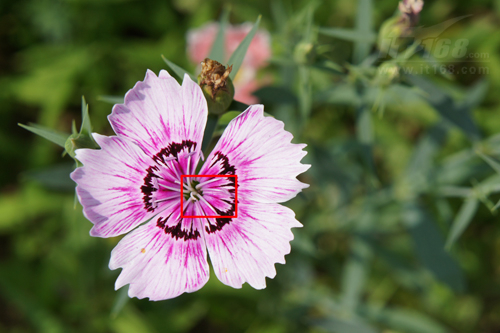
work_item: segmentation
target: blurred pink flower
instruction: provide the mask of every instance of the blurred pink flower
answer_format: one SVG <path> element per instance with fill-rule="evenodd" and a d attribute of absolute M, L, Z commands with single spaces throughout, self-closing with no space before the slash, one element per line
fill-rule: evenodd
<path fill-rule="evenodd" d="M 259 87 L 259 83 L 256 78 L 257 70 L 265 66 L 271 55 L 270 38 L 268 31 L 260 29 L 253 38 L 241 67 L 233 83 L 235 87 L 235 100 L 248 104 L 254 104 L 258 102 L 257 98 L 251 94 L 254 91 Z M 197 29 L 193 29 L 188 32 L 187 39 L 188 43 L 187 47 L 188 55 L 193 62 L 200 63 L 209 55 L 211 48 L 217 34 L 219 27 L 219 23 L 209 23 Z M 226 28 L 225 52 L 227 61 L 230 56 L 252 28 L 252 24 L 248 23 L 238 25 L 228 25 Z"/>

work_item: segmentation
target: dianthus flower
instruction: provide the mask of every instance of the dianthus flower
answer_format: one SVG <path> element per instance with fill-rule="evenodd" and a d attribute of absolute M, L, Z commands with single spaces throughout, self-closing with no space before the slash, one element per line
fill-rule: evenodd
<path fill-rule="evenodd" d="M 264 67 L 271 56 L 271 46 L 269 33 L 265 30 L 259 29 L 252 40 L 247 51 L 245 58 L 236 76 L 233 81 L 235 88 L 235 94 L 234 99 L 247 104 L 254 104 L 259 100 L 251 93 L 259 88 L 260 85 L 256 78 L 258 69 Z M 199 28 L 190 30 L 187 36 L 187 49 L 188 55 L 193 62 L 198 64 L 209 55 L 211 49 L 216 37 L 220 24 L 212 22 L 204 25 Z M 238 25 L 233 25 L 227 24 L 225 32 L 225 54 L 229 55 L 233 53 L 252 28 L 252 24 L 248 23 Z"/>
<path fill-rule="evenodd" d="M 206 101 L 200 87 L 186 75 L 181 87 L 166 71 L 161 71 L 158 77 L 149 70 L 144 80 L 138 83 L 126 94 L 124 104 L 115 105 L 109 120 L 117 136 L 93 135 L 101 150 L 78 149 L 75 157 L 84 164 L 72 173 L 71 177 L 77 184 L 76 190 L 85 216 L 94 224 L 90 234 L 99 237 L 113 237 L 127 233 L 112 251 L 109 265 L 110 269 L 123 268 L 115 284 L 116 289 L 129 284 L 129 296 L 154 300 L 173 298 L 185 292 L 193 292 L 201 288 L 209 279 L 208 252 L 216 275 L 226 285 L 239 288 L 246 282 L 256 289 L 265 288 L 265 276 L 272 278 L 276 275 L 274 263 L 285 263 L 284 255 L 289 253 L 293 235 L 290 228 L 301 226 L 290 209 L 279 204 L 292 198 L 308 185 L 297 180 L 296 176 L 310 167 L 299 162 L 305 154 L 304 144 L 291 144 L 292 135 L 284 129 L 283 123 L 271 117 L 263 117 L 263 105 L 253 105 L 230 122 L 216 145 L 196 175 L 197 163 L 202 156 L 201 145 L 208 114 Z"/>

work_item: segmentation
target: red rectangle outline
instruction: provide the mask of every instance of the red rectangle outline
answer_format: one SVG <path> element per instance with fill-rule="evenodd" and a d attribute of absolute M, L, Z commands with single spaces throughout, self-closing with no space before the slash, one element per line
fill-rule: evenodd
<path fill-rule="evenodd" d="M 181 175 L 180 185 L 181 193 L 181 206 L 180 204 L 181 210 L 181 218 L 237 218 L 238 212 L 238 182 L 237 175 Z M 208 177 L 213 178 L 230 177 L 234 177 L 235 179 L 235 215 L 233 216 L 226 216 L 222 215 L 222 216 L 217 215 L 213 216 L 209 215 L 210 216 L 193 216 L 189 215 L 187 216 L 183 215 L 183 178 L 185 177 Z"/>

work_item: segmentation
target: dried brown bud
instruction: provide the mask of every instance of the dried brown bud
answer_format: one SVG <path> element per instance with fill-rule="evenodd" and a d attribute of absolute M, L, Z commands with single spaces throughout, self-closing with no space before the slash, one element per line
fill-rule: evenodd
<path fill-rule="evenodd" d="M 207 58 L 201 63 L 202 67 L 200 75 L 200 86 L 206 85 L 210 87 L 212 92 L 212 99 L 214 99 L 218 91 L 222 90 L 226 90 L 227 81 L 232 70 L 232 65 L 227 68 L 217 61 Z"/>

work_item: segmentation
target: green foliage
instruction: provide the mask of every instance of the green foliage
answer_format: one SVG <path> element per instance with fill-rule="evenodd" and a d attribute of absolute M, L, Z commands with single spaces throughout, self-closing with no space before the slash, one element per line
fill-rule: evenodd
<path fill-rule="evenodd" d="M 216 1 L 90 1 L 22 0 L 0 4 L 2 46 L 0 79 L 2 172 L 0 176 L 0 302 L 6 308 L 0 315 L 0 331 L 15 332 L 299 332 L 495 332 L 500 330 L 499 247 L 500 167 L 500 67 L 499 7 L 492 1 L 426 1 L 417 28 L 409 37 L 392 40 L 391 34 L 404 35 L 395 1 L 270 1 L 232 2 L 231 7 Z M 255 93 L 268 114 L 282 121 L 296 143 L 307 142 L 305 162 L 313 167 L 298 178 L 312 185 L 287 204 L 305 227 L 293 230 L 295 236 L 286 265 L 277 265 L 277 278 L 267 280 L 267 289 L 257 291 L 246 285 L 238 291 L 219 283 L 212 271 L 210 282 L 200 291 L 161 303 L 127 298 L 127 287 L 113 291 L 118 272 L 108 270 L 109 253 L 120 239 L 98 239 L 88 236 L 91 225 L 74 202 L 74 184 L 68 176 L 74 168 L 74 150 L 83 147 L 98 148 L 90 133 L 114 135 L 106 119 L 114 103 L 123 103 L 123 96 L 150 69 L 156 73 L 165 68 L 182 80 L 186 72 L 194 81 L 196 64 L 189 63 L 186 54 L 186 34 L 189 29 L 219 18 L 220 26 L 209 56 L 224 63 L 224 32 L 230 23 L 255 22 L 254 27 L 229 59 L 234 81 L 258 26 L 270 30 L 274 52 L 268 66 L 259 72 L 262 85 Z M 230 121 L 249 106 L 234 100 L 225 115 L 209 117 L 203 145 L 205 156 Z M 79 101 L 83 93 L 92 107 L 92 126 L 86 101 Z M 72 119 L 82 120 L 79 131 Z"/>
<path fill-rule="evenodd" d="M 233 80 L 238 72 L 241 65 L 252 40 L 254 36 L 258 29 L 261 20 L 261 16 L 259 16 L 256 21 L 254 25 L 250 31 L 232 54 L 227 62 L 228 66 L 232 66 L 232 71 L 229 76 Z"/>

